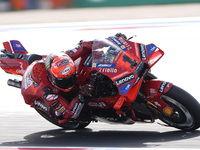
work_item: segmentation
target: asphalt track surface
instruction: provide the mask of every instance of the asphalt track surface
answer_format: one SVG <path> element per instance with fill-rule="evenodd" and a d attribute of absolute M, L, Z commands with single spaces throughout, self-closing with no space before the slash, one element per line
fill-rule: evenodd
<path fill-rule="evenodd" d="M 1 43 L 5 40 L 18 38 L 25 42 L 25 45 L 30 47 L 34 50 L 38 49 L 36 42 L 41 45 L 48 41 L 52 40 L 47 36 L 50 31 L 52 37 L 57 35 L 57 39 L 60 38 L 56 32 L 65 32 L 65 27 L 69 33 L 77 33 L 81 38 L 85 36 L 89 33 L 92 37 L 99 33 L 111 34 L 117 32 L 118 30 L 128 32 L 133 29 L 136 33 L 147 35 L 140 31 L 144 30 L 150 34 L 155 36 L 159 35 L 161 37 L 157 38 L 152 36 L 152 41 L 156 40 L 161 45 L 168 49 L 167 45 L 163 44 L 170 40 L 171 44 L 175 39 L 179 46 L 183 42 L 185 47 L 190 46 L 192 54 L 182 53 L 180 61 L 185 62 L 186 55 L 191 59 L 186 62 L 193 62 L 192 66 L 188 63 L 184 64 L 189 73 L 183 73 L 188 76 L 199 64 L 197 55 L 200 54 L 193 50 L 199 46 L 194 45 L 199 43 L 199 19 L 187 19 L 181 22 L 185 25 L 177 25 L 177 17 L 200 17 L 200 4 L 185 4 L 181 5 L 146 6 L 115 8 L 89 9 L 49 10 L 15 12 L 2 13 L 0 16 L 1 24 L 0 28 L 1 38 L 0 36 Z M 0 119 L 0 147 L 66 147 L 107 148 L 161 148 L 200 149 L 200 129 L 193 132 L 185 132 L 172 128 L 159 125 L 157 123 L 151 124 L 117 125 L 113 125 L 102 123 L 92 123 L 85 129 L 76 131 L 72 130 L 64 130 L 50 123 L 44 119 L 32 109 L 25 105 L 20 94 L 20 90 L 11 88 L 6 86 L 6 81 L 10 76 L 1 71 L 1 92 Z M 172 77 L 169 73 L 158 72 L 155 74 L 163 75 L 165 78 L 172 79 L 177 83 L 191 92 L 195 97 L 199 97 L 199 82 L 195 79 L 200 76 L 200 73 L 193 74 L 193 77 L 187 85 L 183 82 L 175 72 Z M 166 29 L 165 26 L 171 26 L 167 29 L 171 29 L 175 34 L 184 32 L 189 34 L 192 26 L 192 38 L 182 39 L 185 41 L 178 41 L 177 39 L 182 37 L 182 35 L 162 38 L 160 34 L 153 31 L 158 31 L 162 32 Z M 122 26 L 123 19 L 129 19 L 136 22 L 136 27 L 131 27 L 125 23 Z M 146 22 L 150 21 L 138 20 L 144 23 L 137 26 L 137 19 L 153 19 L 158 19 L 148 26 Z M 171 61 L 176 59 L 172 57 L 180 56 L 179 52 L 172 54 L 169 50 L 165 57 L 171 57 Z M 98 22 L 102 25 L 97 26 L 95 22 L 89 21 L 105 21 L 114 20 L 114 23 L 106 22 L 107 26 L 103 25 L 105 22 Z M 148 28 L 156 25 L 160 30 L 153 29 L 150 33 Z M 108 14 L 108 11 L 115 15 L 111 18 L 106 15 L 102 15 L 103 13 Z M 173 71 L 177 70 L 176 66 L 171 64 Z M 39 36 L 35 34 L 36 30 L 41 31 Z M 46 34 L 46 40 L 43 40 L 43 34 Z M 121 21 L 117 25 L 116 21 L 120 19 Z M 174 18 L 174 20 L 169 21 L 168 18 Z M 141 39 L 148 40 L 148 36 Z M 76 37 L 71 37 L 73 42 Z M 87 21 L 87 26 L 86 24 L 81 21 Z M 59 30 L 54 31 L 55 28 L 59 28 Z M 165 37 L 167 34 L 168 31 L 165 31 Z M 65 46 L 61 44 L 58 46 L 62 47 Z M 174 43 L 173 48 L 177 48 Z M 71 25 L 70 22 L 76 22 Z M 61 23 L 70 23 L 66 25 Z M 158 64 L 158 70 L 161 69 Z M 31 42 L 26 39 L 30 38 Z M 187 25 L 189 21 L 190 26 Z M 48 47 L 53 45 L 49 44 Z M 170 61 L 166 63 L 170 64 Z M 184 69 L 179 66 L 180 69 Z M 87 15 L 91 17 L 86 17 Z"/>
<path fill-rule="evenodd" d="M 52 125 L 42 118 L 35 113 L 31 113 L 23 114 L 24 115 L 17 113 L 13 114 L 5 114 L 3 117 L 1 114 L 0 137 L 0 147 L 5 147 L 9 146 L 16 147 L 81 147 L 118 148 L 188 148 L 186 149 L 195 148 L 199 149 L 200 131 L 190 132 L 184 132 L 171 128 L 158 125 L 156 123 L 152 124 L 145 124 L 123 125 L 111 125 L 103 123 L 92 123 L 86 128 L 82 130 L 75 131 L 71 130 L 64 130 Z"/>

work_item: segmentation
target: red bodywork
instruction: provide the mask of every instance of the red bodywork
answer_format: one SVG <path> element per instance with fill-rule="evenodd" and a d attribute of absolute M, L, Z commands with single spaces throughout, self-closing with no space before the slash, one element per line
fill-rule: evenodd
<path fill-rule="evenodd" d="M 77 84 L 82 85 L 89 83 L 91 79 L 90 73 L 96 70 L 97 71 L 109 77 L 116 85 L 119 91 L 119 95 L 110 97 L 101 98 L 101 100 L 92 99 L 88 102 L 86 106 L 87 108 L 100 109 L 114 108 L 118 114 L 123 113 L 120 109 L 123 106 L 132 107 L 131 102 L 134 102 L 140 90 L 145 94 L 148 101 L 154 105 L 159 109 L 165 112 L 165 108 L 170 108 L 173 113 L 173 109 L 163 101 L 160 97 L 168 91 L 172 86 L 172 84 L 166 82 L 154 80 L 144 81 L 143 77 L 138 75 L 137 69 L 140 63 L 146 65 L 149 69 L 157 63 L 160 58 L 164 55 L 164 52 L 156 46 L 152 44 L 149 46 L 152 46 L 154 50 L 150 54 L 147 50 L 148 45 L 144 45 L 140 43 L 136 43 L 122 38 L 114 38 L 122 44 L 121 48 L 125 49 L 125 53 L 122 51 L 117 54 L 114 60 L 116 64 L 115 69 L 117 70 L 108 70 L 108 68 L 95 68 L 89 67 L 82 65 L 88 57 L 88 55 L 84 56 L 77 60 L 76 60 Z M 29 65 L 24 59 L 16 59 L 0 57 L 0 65 L 3 70 L 9 73 L 22 75 L 25 73 L 26 69 Z M 12 46 L 9 42 L 5 42 L 4 45 L 5 49 L 10 53 L 27 54 L 27 50 L 26 52 L 21 44 L 21 50 L 13 50 Z M 134 76 L 134 79 L 129 81 L 124 84 L 120 85 L 120 79 L 130 75 Z M 125 60 L 126 58 L 137 61 L 137 65 L 131 66 L 130 62 Z M 129 85 L 128 90 L 124 90 L 121 93 L 121 89 L 126 85 Z M 134 121 L 138 121 L 134 114 L 134 112 L 132 109 L 132 118 Z M 19 44 L 19 42 L 15 41 L 13 42 Z M 140 88 L 143 84 L 142 89 Z"/>
<path fill-rule="evenodd" d="M 26 69 L 29 65 L 27 61 L 21 59 L 17 59 L 3 58 L 4 59 L 0 58 L 0 65 L 3 70 L 8 73 L 22 75 L 24 74 Z"/>
<path fill-rule="evenodd" d="M 154 45 L 152 44 L 149 45 L 150 47 L 144 45 L 144 44 L 132 42 L 123 38 L 117 38 L 111 37 L 113 38 L 109 38 L 114 41 L 119 46 L 124 50 L 119 51 L 115 57 L 113 63 L 117 65 L 112 69 L 100 67 L 95 68 L 97 71 L 109 77 L 116 85 L 118 89 L 119 93 L 119 97 L 116 97 L 116 102 L 112 103 L 113 108 L 117 110 L 117 112 L 120 112 L 120 108 L 123 106 L 128 106 L 130 103 L 135 101 L 142 84 L 143 84 L 143 87 L 142 92 L 147 95 L 147 98 L 151 104 L 156 105 L 158 103 L 162 106 L 157 108 L 162 110 L 169 107 L 165 102 L 158 98 L 162 95 L 166 93 L 172 86 L 166 87 L 164 87 L 164 91 L 161 93 L 159 93 L 159 88 L 162 84 L 164 82 L 160 81 L 152 80 L 148 82 L 144 81 L 143 76 L 139 73 L 139 69 L 141 71 L 142 66 L 148 68 L 146 71 L 149 71 L 151 67 L 155 65 L 161 58 L 164 54 L 164 52 L 160 49 Z M 152 90 L 152 87 L 156 92 L 156 96 L 158 97 L 150 98 L 149 97 L 148 92 Z M 127 78 L 127 82 L 121 82 Z M 147 51 L 148 47 L 151 50 Z M 103 100 L 109 102 L 109 98 L 108 100 Z M 159 99 L 159 103 L 158 101 L 157 99 Z M 98 106 L 98 102 L 96 105 Z M 135 61 L 135 66 L 134 64 Z"/>

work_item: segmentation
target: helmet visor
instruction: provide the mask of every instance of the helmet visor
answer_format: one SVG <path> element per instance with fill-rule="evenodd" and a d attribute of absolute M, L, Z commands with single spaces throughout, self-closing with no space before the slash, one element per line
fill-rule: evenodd
<path fill-rule="evenodd" d="M 53 84 L 59 88 L 64 89 L 69 89 L 74 86 L 76 79 L 76 77 L 75 72 L 74 74 L 68 77 L 64 78 L 59 78 L 51 77 L 52 83 Z"/>

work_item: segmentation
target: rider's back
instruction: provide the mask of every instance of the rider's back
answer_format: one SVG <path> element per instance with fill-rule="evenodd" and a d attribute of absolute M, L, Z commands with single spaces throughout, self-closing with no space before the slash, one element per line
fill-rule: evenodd
<path fill-rule="evenodd" d="M 47 87 L 48 87 L 52 89 L 54 88 L 47 78 L 45 67 L 45 66 L 44 62 L 40 61 L 35 61 L 37 62 L 32 63 L 27 69 L 23 77 L 22 84 L 22 89 L 21 91 L 23 96 L 26 103 L 30 105 L 34 100 L 39 99 L 43 99 L 44 88 Z"/>

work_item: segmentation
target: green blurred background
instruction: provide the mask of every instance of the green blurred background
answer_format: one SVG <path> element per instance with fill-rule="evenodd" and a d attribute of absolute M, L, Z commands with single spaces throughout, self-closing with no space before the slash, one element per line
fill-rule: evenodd
<path fill-rule="evenodd" d="M 0 0 L 0 11 L 7 11 L 18 10 L 37 9 L 50 9 L 69 8 L 73 8 L 92 7 L 108 7 L 125 6 L 144 5 L 149 5 L 166 4 L 170 4 L 189 3 L 199 3 L 200 1 L 200 0 Z"/>
<path fill-rule="evenodd" d="M 74 0 L 72 4 L 72 7 L 104 7 L 121 6 L 125 6 L 142 5 L 147 5 L 164 4 L 168 4 L 183 3 L 200 2 L 200 0 Z"/>

